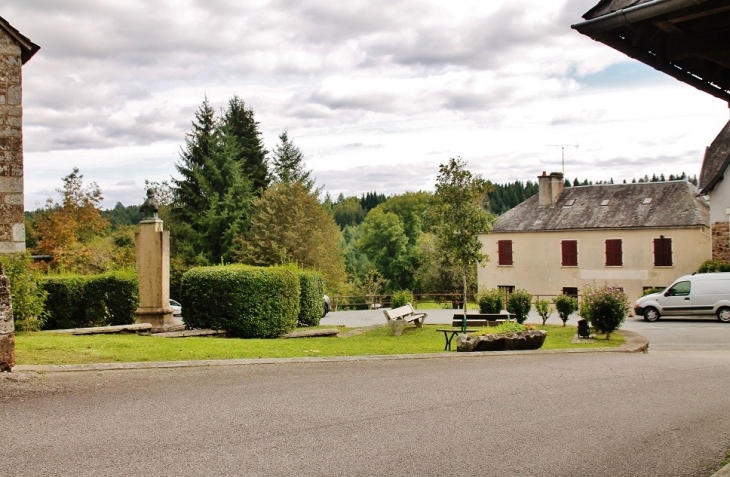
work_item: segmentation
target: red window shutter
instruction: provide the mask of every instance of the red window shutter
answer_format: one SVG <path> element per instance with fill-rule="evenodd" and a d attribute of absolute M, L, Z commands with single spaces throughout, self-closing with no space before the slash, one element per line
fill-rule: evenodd
<path fill-rule="evenodd" d="M 606 253 L 606 266 L 622 266 L 622 239 L 609 239 L 605 241 Z"/>
<path fill-rule="evenodd" d="M 654 240 L 654 266 L 672 266 L 672 241 L 668 238 L 661 237 Z"/>
<path fill-rule="evenodd" d="M 577 241 L 573 240 L 566 240 L 561 242 L 562 262 L 562 266 L 578 266 L 577 249 Z"/>
<path fill-rule="evenodd" d="M 498 242 L 498 265 L 513 265 L 513 261 L 512 240 L 502 240 Z"/>

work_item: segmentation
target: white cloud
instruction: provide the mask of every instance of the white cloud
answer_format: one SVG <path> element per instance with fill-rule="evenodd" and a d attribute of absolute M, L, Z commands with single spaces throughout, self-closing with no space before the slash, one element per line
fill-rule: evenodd
<path fill-rule="evenodd" d="M 194 112 L 205 94 L 217 109 L 236 93 L 255 110 L 267 149 L 272 150 L 282 129 L 287 128 L 320 182 L 335 193 L 358 194 L 371 190 L 393 193 L 432 187 L 439 163 L 458 155 L 468 160 L 472 168 L 494 181 L 533 180 L 543 170 L 560 169 L 560 150 L 552 144 L 581 144 L 565 152 L 568 177 L 629 179 L 648 173 L 698 173 L 703 151 L 728 118 L 724 103 L 662 75 L 570 29 L 597 0 L 540 1 L 353 0 L 345 3 L 322 0 L 191 0 L 141 1 L 25 0 L 4 6 L 3 17 L 42 48 L 24 68 L 25 181 L 27 209 L 43 202 L 74 167 L 101 186 L 109 208 L 119 201 L 129 205 L 142 202 L 144 180 L 169 180 Z"/>

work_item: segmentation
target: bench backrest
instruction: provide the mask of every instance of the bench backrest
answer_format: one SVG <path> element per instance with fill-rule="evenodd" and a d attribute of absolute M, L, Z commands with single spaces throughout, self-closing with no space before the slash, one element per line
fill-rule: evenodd
<path fill-rule="evenodd" d="M 410 303 L 400 307 L 393 309 L 387 309 L 383 310 L 384 313 L 387 319 L 394 319 L 403 318 L 414 313 L 415 312 Z"/>

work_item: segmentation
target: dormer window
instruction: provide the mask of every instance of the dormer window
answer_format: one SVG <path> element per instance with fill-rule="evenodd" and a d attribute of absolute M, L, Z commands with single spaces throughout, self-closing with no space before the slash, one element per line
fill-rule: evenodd
<path fill-rule="evenodd" d="M 652 198 L 646 198 L 642 200 L 642 205 L 648 205 L 652 203 Z"/>
<path fill-rule="evenodd" d="M 573 206 L 575 204 L 576 200 L 574 199 L 570 199 L 566 201 L 564 206 L 567 207 Z"/>
<path fill-rule="evenodd" d="M 602 200 L 600 204 L 601 206 L 605 206 L 609 205 L 610 201 L 610 199 L 606 199 Z"/>

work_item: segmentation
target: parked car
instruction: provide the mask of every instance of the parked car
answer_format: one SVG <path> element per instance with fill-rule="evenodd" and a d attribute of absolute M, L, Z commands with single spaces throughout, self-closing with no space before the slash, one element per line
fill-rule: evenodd
<path fill-rule="evenodd" d="M 323 294 L 324 308 L 323 317 L 327 315 L 327 314 L 331 309 L 331 301 L 329 296 L 325 294 L 324 296 Z"/>
<path fill-rule="evenodd" d="M 722 273 L 705 273 L 682 276 L 674 281 L 671 285 L 661 292 L 647 295 L 638 299 L 634 305 L 634 310 L 637 315 L 642 315 L 646 321 L 656 321 L 663 315 L 674 316 L 716 315 L 720 321 L 730 323 L 730 272 Z"/>
<path fill-rule="evenodd" d="M 173 299 L 169 299 L 169 305 L 173 310 L 173 316 L 176 317 L 181 317 L 182 315 L 182 306 L 180 303 Z"/>

